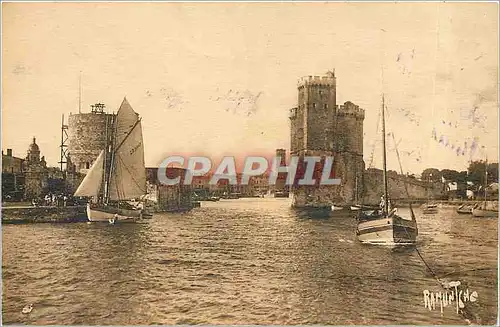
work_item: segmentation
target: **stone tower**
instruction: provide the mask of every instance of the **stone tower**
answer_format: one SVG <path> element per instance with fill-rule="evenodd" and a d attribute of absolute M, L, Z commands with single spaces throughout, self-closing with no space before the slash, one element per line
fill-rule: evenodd
<path fill-rule="evenodd" d="M 334 134 L 334 149 L 336 161 L 335 168 L 335 172 L 342 176 L 342 180 L 341 197 L 348 203 L 354 203 L 362 200 L 363 190 L 363 177 L 365 166 L 363 159 L 363 124 L 365 113 L 363 109 L 349 101 L 341 105 L 337 106 Z"/>
<path fill-rule="evenodd" d="M 291 128 L 291 155 L 300 157 L 307 156 L 334 156 L 333 170 L 336 177 L 341 179 L 341 186 L 292 187 L 293 206 L 312 206 L 319 207 L 331 204 L 351 204 L 362 200 L 364 163 L 363 158 L 363 130 L 364 110 L 351 102 L 346 102 L 342 105 L 336 106 L 336 77 L 334 72 L 329 72 L 324 76 L 310 76 L 300 79 L 298 86 L 298 106 L 291 110 L 290 118 Z"/>
<path fill-rule="evenodd" d="M 300 79 L 298 85 L 298 100 L 297 107 L 292 109 L 290 114 L 291 132 L 291 156 L 297 156 L 302 159 L 305 156 L 317 156 L 322 157 L 334 155 L 334 133 L 336 109 L 336 78 L 334 72 L 329 72 L 324 76 L 309 76 Z M 328 208 L 335 202 L 337 202 L 338 186 L 327 186 L 323 185 L 303 186 L 294 185 L 291 189 L 292 193 L 292 206 L 297 208 L 312 207 L 323 207 Z"/>
<path fill-rule="evenodd" d="M 92 109 L 90 113 L 86 113 L 70 114 L 68 121 L 68 153 L 70 154 L 72 163 L 74 164 L 77 172 L 86 173 L 106 145 L 106 139 L 111 136 L 106 133 L 108 126 L 112 126 L 114 114 L 105 113 L 103 104 L 99 103 L 91 106 Z"/>
<path fill-rule="evenodd" d="M 33 136 L 33 140 L 28 149 L 26 158 L 25 163 L 25 199 L 31 199 L 40 197 L 43 193 L 44 188 L 47 186 L 47 169 L 45 160 L 44 156 L 40 158 L 40 151 L 39 147 L 36 143 L 36 138 Z"/>
<path fill-rule="evenodd" d="M 290 117 L 291 123 L 291 155 L 302 155 L 308 152 L 316 152 L 333 151 L 333 140 L 332 136 L 336 106 L 336 78 L 333 71 L 325 76 L 309 76 L 300 79 L 298 85 L 298 106 L 292 109 Z"/>

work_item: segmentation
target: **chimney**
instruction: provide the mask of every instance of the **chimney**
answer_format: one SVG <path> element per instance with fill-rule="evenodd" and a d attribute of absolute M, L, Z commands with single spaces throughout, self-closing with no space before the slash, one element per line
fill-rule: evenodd
<path fill-rule="evenodd" d="M 7 149 L 7 156 L 12 157 L 12 149 Z"/>

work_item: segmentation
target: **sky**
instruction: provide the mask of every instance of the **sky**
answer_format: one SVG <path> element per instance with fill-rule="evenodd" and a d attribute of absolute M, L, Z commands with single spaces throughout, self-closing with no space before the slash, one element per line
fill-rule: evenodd
<path fill-rule="evenodd" d="M 322 75 L 335 68 L 337 79 L 337 105 L 349 100 L 365 109 L 364 134 L 364 159 L 367 167 L 381 167 L 380 128 L 378 122 L 383 92 L 388 110 L 387 127 L 397 144 L 404 170 L 417 174 L 428 168 L 465 170 L 470 160 L 498 161 L 498 3 L 2 3 L 2 149 L 12 148 L 15 156 L 24 157 L 34 135 L 49 165 L 58 165 L 61 116 L 79 112 L 79 79 L 81 75 L 81 112 L 89 112 L 91 103 L 103 102 L 109 112 L 116 111 L 125 96 L 143 120 L 146 165 L 155 166 L 171 154 L 208 154 L 214 158 L 224 156 L 268 155 L 278 148 L 290 149 L 289 109 L 297 105 L 297 81 L 301 76 Z M 400 171 L 391 135 L 388 139 L 388 168 Z"/>

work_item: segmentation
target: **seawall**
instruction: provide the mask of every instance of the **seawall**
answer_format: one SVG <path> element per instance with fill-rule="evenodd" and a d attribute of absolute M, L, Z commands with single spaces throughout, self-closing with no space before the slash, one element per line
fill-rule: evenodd
<path fill-rule="evenodd" d="M 17 224 L 40 223 L 62 223 L 83 222 L 87 221 L 86 210 L 86 206 L 74 206 L 62 207 L 42 206 L 38 207 L 28 206 L 19 206 L 17 207 L 13 206 L 11 207 L 2 207 L 2 224 Z"/>

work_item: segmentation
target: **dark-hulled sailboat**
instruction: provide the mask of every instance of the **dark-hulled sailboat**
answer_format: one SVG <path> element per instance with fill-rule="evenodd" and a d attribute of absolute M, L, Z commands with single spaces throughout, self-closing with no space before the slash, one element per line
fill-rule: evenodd
<path fill-rule="evenodd" d="M 144 150 L 141 121 L 139 115 L 133 110 L 125 97 L 122 104 L 106 130 L 106 146 L 101 152 L 75 193 L 75 196 L 84 196 L 93 198 L 87 205 L 87 212 L 88 220 L 94 222 L 134 222 L 143 218 L 143 209 L 132 206 L 127 201 L 140 199 L 146 192 L 146 173 L 144 157 Z"/>
<path fill-rule="evenodd" d="M 388 189 L 387 169 L 386 160 L 386 142 L 384 97 L 382 97 L 382 126 L 383 160 L 383 172 L 384 200 L 381 204 L 380 208 L 373 210 L 359 210 L 356 234 L 359 241 L 363 243 L 387 245 L 411 244 L 415 243 L 418 233 L 418 229 L 416 219 L 410 204 L 411 219 L 405 219 L 398 215 L 396 208 L 391 208 Z"/>

